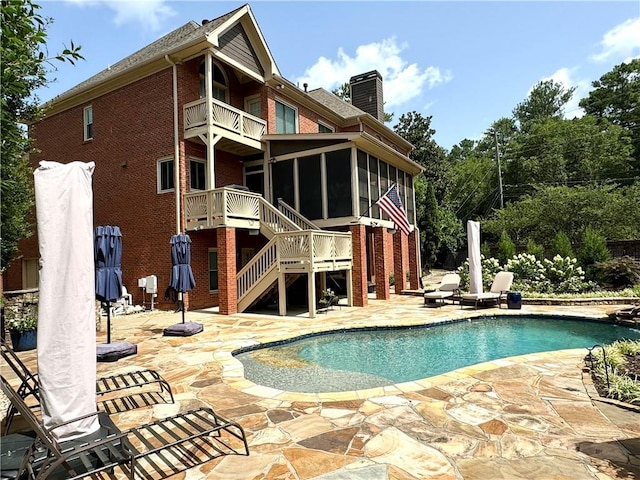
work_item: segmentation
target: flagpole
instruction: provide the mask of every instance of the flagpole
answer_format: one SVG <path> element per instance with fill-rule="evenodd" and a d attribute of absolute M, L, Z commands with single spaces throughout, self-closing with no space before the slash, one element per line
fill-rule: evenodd
<path fill-rule="evenodd" d="M 357 218 L 356 222 L 358 221 L 367 214 L 371 210 L 372 206 L 376 203 L 382 198 L 389 193 L 389 191 L 397 184 L 393 182 L 386 192 L 382 195 L 380 195 L 376 201 L 370 203 L 366 211 Z"/>

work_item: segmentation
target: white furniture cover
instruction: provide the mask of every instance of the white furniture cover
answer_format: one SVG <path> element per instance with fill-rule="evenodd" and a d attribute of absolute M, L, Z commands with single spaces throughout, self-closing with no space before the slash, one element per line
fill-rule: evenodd
<path fill-rule="evenodd" d="M 96 344 L 92 177 L 94 163 L 73 162 L 68 164 L 44 161 L 34 172 L 38 239 L 40 256 L 39 302 L 37 340 L 37 353 L 43 423 L 47 428 L 96 411 Z M 99 427 L 97 416 L 53 430 L 54 435 L 63 441 L 96 431 Z"/>
<path fill-rule="evenodd" d="M 479 222 L 472 221 L 468 221 L 467 224 L 468 249 L 470 292 L 471 294 L 483 293 L 482 268 L 480 246 L 480 226 Z"/>

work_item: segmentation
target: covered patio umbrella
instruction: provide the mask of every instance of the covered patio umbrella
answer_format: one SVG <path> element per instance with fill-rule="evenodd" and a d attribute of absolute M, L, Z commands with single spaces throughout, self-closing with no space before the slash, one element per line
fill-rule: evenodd
<path fill-rule="evenodd" d="M 96 292 L 96 299 L 107 304 L 107 343 L 111 343 L 110 332 L 111 334 L 110 315 L 110 302 L 118 300 L 122 294 L 122 273 L 121 269 L 122 249 L 122 241 L 120 228 L 116 226 L 99 226 L 95 228 L 94 245 L 95 276 Z"/>
<path fill-rule="evenodd" d="M 185 317 L 184 294 L 195 287 L 195 281 L 190 263 L 191 257 L 191 238 L 186 234 L 178 234 L 172 236 L 170 241 L 171 249 L 172 268 L 169 287 L 179 293 L 180 309 L 182 313 L 182 324 L 172 326 L 165 329 L 163 334 L 171 336 L 188 336 L 202 331 L 202 325 L 191 322 L 185 323 Z"/>
<path fill-rule="evenodd" d="M 468 221 L 467 226 L 468 249 L 470 293 L 483 293 L 482 271 L 482 267 L 480 245 L 480 226 L 479 222 L 472 221 Z"/>
<path fill-rule="evenodd" d="M 107 322 L 107 344 L 98 345 L 97 351 L 98 359 L 102 361 L 113 361 L 136 353 L 137 347 L 129 342 L 121 342 L 111 343 L 111 316 L 110 303 L 119 299 L 122 295 L 122 272 L 121 268 L 122 250 L 122 236 L 119 226 L 99 226 L 95 228 L 94 241 L 95 287 L 95 293 L 96 299 L 102 302 L 106 302 Z"/>
<path fill-rule="evenodd" d="M 50 432 L 60 440 L 68 440 L 94 432 L 100 427 L 96 416 L 85 417 L 96 411 L 96 348 L 93 245 L 93 206 L 92 175 L 95 167 L 94 163 L 73 162 L 65 164 L 43 160 L 34 173 L 38 238 L 41 265 L 39 283 L 37 343 L 38 377 L 43 425 L 48 428 L 60 426 Z M 60 424 L 83 416 L 83 420 L 64 425 Z"/>

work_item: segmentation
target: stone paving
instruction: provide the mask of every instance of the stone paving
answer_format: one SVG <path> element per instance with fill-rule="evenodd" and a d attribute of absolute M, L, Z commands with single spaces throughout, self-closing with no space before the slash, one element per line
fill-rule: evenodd
<path fill-rule="evenodd" d="M 389 302 L 371 301 L 367 308 L 340 307 L 311 320 L 304 315 L 282 317 L 256 314 L 218 315 L 209 311 L 187 312 L 187 320 L 204 324 L 204 332 L 191 337 L 162 337 L 162 329 L 180 320 L 180 314 L 153 312 L 112 318 L 112 341 L 128 341 L 137 344 L 139 354 L 111 363 L 98 363 L 99 376 L 140 368 L 157 369 L 172 386 L 176 401 L 114 414 L 112 418 L 123 429 L 204 404 L 242 425 L 248 437 L 250 457 L 230 456 L 213 460 L 172 477 L 180 479 L 283 480 L 343 480 L 600 479 L 640 479 L 640 413 L 598 400 L 582 369 L 586 349 L 567 350 L 502 359 L 411 382 L 361 391 L 311 394 L 286 392 L 254 384 L 243 377 L 242 366 L 230 353 L 239 347 L 276 340 L 311 332 L 366 326 L 413 325 L 488 314 L 549 313 L 603 318 L 610 306 L 557 307 L 524 305 L 522 310 L 490 309 L 475 310 L 448 305 L 440 308 L 423 307 L 421 298 L 393 295 Z M 35 364 L 35 352 L 19 354 L 33 368 Z M 97 340 L 106 341 L 104 331 Z"/>

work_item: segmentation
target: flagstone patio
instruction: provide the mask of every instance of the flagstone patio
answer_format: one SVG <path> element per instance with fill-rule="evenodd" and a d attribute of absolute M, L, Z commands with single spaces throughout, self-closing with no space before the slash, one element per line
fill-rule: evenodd
<path fill-rule="evenodd" d="M 188 479 L 291 479 L 344 480 L 597 479 L 640 479 L 640 409 L 630 410 L 598 400 L 582 370 L 586 349 L 568 350 L 503 359 L 412 382 L 360 391 L 333 393 L 293 393 L 256 385 L 244 378 L 241 365 L 230 353 L 239 347 L 308 333 L 347 327 L 418 324 L 485 314 L 544 313 L 603 317 L 612 306 L 523 306 L 522 310 L 491 309 L 471 310 L 449 305 L 441 308 L 425 308 L 421 298 L 393 295 L 390 302 L 371 300 L 368 308 L 337 308 L 312 320 L 303 316 L 282 317 L 256 314 L 219 315 L 210 311 L 187 312 L 186 320 L 204 324 L 204 332 L 190 337 L 162 337 L 163 328 L 176 322 L 181 315 L 158 311 L 112 318 L 112 340 L 136 343 L 139 354 L 111 363 L 98 363 L 99 376 L 140 368 L 156 369 L 171 384 L 177 401 L 113 414 L 114 422 L 123 429 L 201 405 L 211 405 L 218 413 L 240 423 L 248 436 L 250 457 L 229 456 L 202 464 L 173 477 Z M 34 369 L 35 351 L 19 354 Z M 105 341 L 106 334 L 102 331 L 98 341 Z"/>

